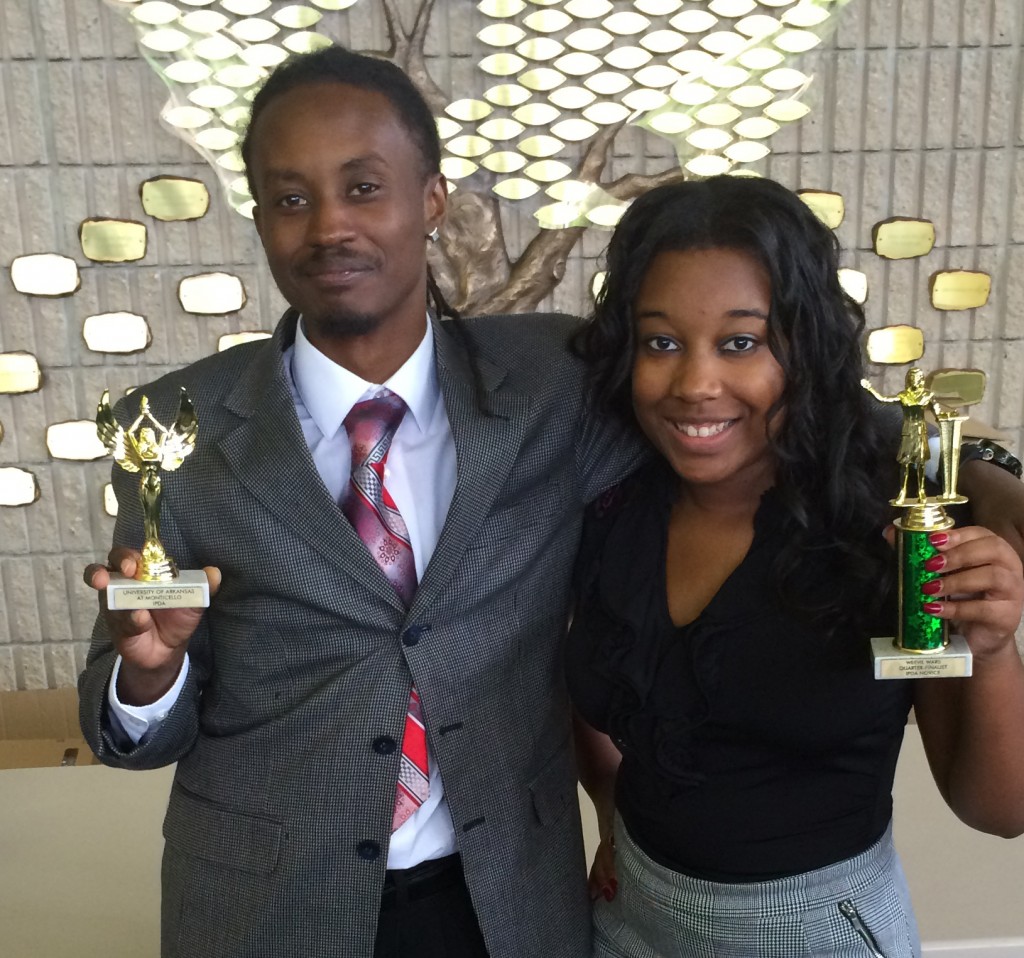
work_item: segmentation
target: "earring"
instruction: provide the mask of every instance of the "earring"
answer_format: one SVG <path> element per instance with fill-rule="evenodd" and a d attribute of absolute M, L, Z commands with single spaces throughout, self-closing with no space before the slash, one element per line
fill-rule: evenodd
<path fill-rule="evenodd" d="M 436 226 L 426 237 L 427 240 L 432 243 L 436 243 L 439 238 L 439 230 Z"/>

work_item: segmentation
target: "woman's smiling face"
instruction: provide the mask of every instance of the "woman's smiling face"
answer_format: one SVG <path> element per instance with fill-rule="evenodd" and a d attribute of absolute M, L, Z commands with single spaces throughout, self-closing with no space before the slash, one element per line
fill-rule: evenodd
<path fill-rule="evenodd" d="M 767 346 L 767 332 L 771 300 L 769 273 L 752 255 L 735 248 L 713 248 L 660 252 L 653 260 L 644 277 L 633 310 L 636 344 L 632 381 L 633 411 L 643 431 L 685 482 L 694 485 L 737 483 L 737 489 L 762 491 L 774 481 L 775 462 L 769 438 L 780 426 L 782 414 L 768 415 L 783 394 L 784 372 Z"/>

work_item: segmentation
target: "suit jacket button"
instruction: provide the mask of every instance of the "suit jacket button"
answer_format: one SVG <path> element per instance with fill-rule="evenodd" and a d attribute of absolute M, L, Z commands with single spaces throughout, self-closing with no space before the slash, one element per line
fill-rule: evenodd
<path fill-rule="evenodd" d="M 374 861 L 379 857 L 380 851 L 380 847 L 377 842 L 370 840 L 363 840 L 357 844 L 357 852 L 359 857 L 367 861 Z"/>
<path fill-rule="evenodd" d="M 406 629 L 402 636 L 402 641 L 404 645 L 408 647 L 415 646 L 425 632 L 429 631 L 430 625 L 413 625 Z"/>
<path fill-rule="evenodd" d="M 396 750 L 397 744 L 393 738 L 385 735 L 375 739 L 372 746 L 374 751 L 380 755 L 388 755 L 392 753 Z"/>

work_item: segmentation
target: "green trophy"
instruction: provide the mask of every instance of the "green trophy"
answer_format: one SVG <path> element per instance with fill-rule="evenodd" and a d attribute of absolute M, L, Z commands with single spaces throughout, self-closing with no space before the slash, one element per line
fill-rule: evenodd
<path fill-rule="evenodd" d="M 955 523 L 944 507 L 968 501 L 956 489 L 962 428 L 967 418 L 962 409 L 983 399 L 986 375 L 980 370 L 940 369 L 926 375 L 915 365 L 907 372 L 903 389 L 893 397 L 881 394 L 865 379 L 862 384 L 879 401 L 900 404 L 903 420 L 897 460 L 901 469 L 901 490 L 890 502 L 902 512 L 894 522 L 896 529 L 899 611 L 896 638 L 885 636 L 872 638 L 876 678 L 962 677 L 971 675 L 971 653 L 964 638 L 949 634 L 948 622 L 924 611 L 922 585 L 940 575 L 925 568 L 928 560 L 938 554 L 928 538 L 932 533 L 952 528 Z M 922 353 L 917 339 L 904 332 L 912 327 L 893 327 L 873 332 L 874 345 L 869 338 L 869 355 L 874 361 L 893 362 L 917 361 Z M 929 457 L 927 412 L 932 414 L 938 426 L 943 488 L 937 497 L 925 494 L 925 467 Z"/>
<path fill-rule="evenodd" d="M 108 608 L 116 610 L 133 609 L 204 608 L 209 606 L 209 583 L 203 570 L 179 570 L 162 545 L 159 535 L 159 518 L 162 489 L 161 472 L 174 472 L 194 449 L 198 430 L 198 421 L 193 405 L 182 387 L 177 417 L 171 427 L 165 427 L 153 416 L 147 396 L 142 396 L 138 416 L 127 430 L 119 425 L 109 404 L 109 393 L 105 391 L 98 405 L 96 418 L 97 434 L 118 465 L 126 471 L 139 474 L 139 495 L 143 513 L 144 539 L 136 575 L 133 579 L 113 571 L 106 593 Z"/>

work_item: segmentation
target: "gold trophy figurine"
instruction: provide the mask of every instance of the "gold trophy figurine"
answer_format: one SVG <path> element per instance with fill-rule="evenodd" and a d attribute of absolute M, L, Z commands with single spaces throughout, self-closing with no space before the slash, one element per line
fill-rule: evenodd
<path fill-rule="evenodd" d="M 862 380 L 862 386 L 878 400 L 885 403 L 899 402 L 903 413 L 900 445 L 897 460 L 901 467 L 901 491 L 891 504 L 900 507 L 910 504 L 924 504 L 927 498 L 925 487 L 925 467 L 929 458 L 928 433 L 924 413 L 929 407 L 938 418 L 942 411 L 935 399 L 933 392 L 926 386 L 923 371 L 913 366 L 906 374 L 904 389 L 894 396 L 886 396 L 879 393 L 868 380 Z M 914 473 L 916 498 L 908 499 L 912 471 Z"/>
<path fill-rule="evenodd" d="M 177 469 L 194 449 L 198 432 L 198 420 L 193 406 L 183 386 L 177 416 L 170 428 L 164 427 L 152 414 L 147 396 L 141 398 L 138 417 L 127 430 L 119 425 L 109 404 L 109 392 L 105 390 L 98 405 L 96 417 L 97 434 L 120 467 L 129 473 L 139 473 L 139 495 L 143 513 L 144 539 L 141 558 L 135 578 L 131 579 L 115 572 L 107 589 L 107 602 L 110 609 L 205 607 L 209 606 L 209 586 L 205 573 L 200 570 L 179 571 L 160 541 L 159 524 L 162 484 L 161 472 L 171 472 Z"/>
<path fill-rule="evenodd" d="M 961 431 L 966 418 L 961 408 L 979 402 L 984 395 L 985 375 L 981 370 L 939 369 L 926 376 L 914 365 L 906 374 L 904 389 L 892 396 L 880 394 L 867 379 L 861 383 L 880 402 L 899 403 L 903 416 L 900 447 L 896 458 L 901 468 L 901 489 L 890 503 L 902 511 L 895 521 L 899 587 L 899 614 L 896 636 L 872 638 L 876 679 L 970 676 L 972 668 L 971 653 L 963 637 L 949 635 L 947 622 L 924 611 L 922 586 L 939 574 L 929 569 L 929 560 L 938 553 L 928 538 L 934 533 L 952 528 L 955 523 L 944 507 L 968 501 L 956 491 Z M 925 467 L 929 457 L 926 411 L 932 412 L 938 425 L 942 465 L 943 488 L 939 495 L 928 497 L 925 486 Z M 891 347 L 907 337 L 907 327 L 890 327 L 872 334 L 876 339 L 874 361 L 897 363 L 920 358 L 921 351 L 915 342 L 901 351 L 893 349 L 886 358 L 878 359 L 879 340 Z M 869 357 L 873 346 L 869 338 Z"/>

